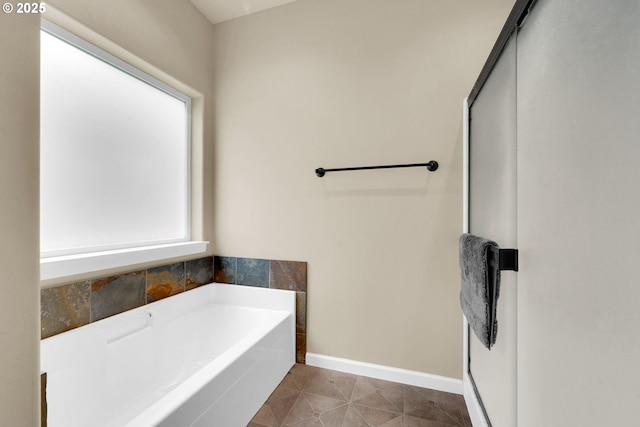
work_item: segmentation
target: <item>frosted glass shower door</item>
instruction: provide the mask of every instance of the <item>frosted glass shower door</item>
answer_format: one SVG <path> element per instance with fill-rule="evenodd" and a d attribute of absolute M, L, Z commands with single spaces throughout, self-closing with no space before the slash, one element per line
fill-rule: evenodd
<path fill-rule="evenodd" d="M 470 108 L 469 159 L 469 231 L 473 234 L 496 241 L 501 248 L 517 248 L 516 227 L 516 32 L 511 37 L 487 80 Z M 486 349 L 473 332 L 469 331 L 469 373 L 475 384 L 477 393 L 492 427 L 513 427 L 517 425 L 516 410 L 516 305 L 517 301 L 516 272 L 504 270 L 501 274 L 501 287 L 497 307 L 498 330 L 496 343 L 491 350 Z"/>
<path fill-rule="evenodd" d="M 519 277 L 519 354 L 518 367 L 519 389 L 519 427 L 610 426 L 640 426 L 640 371 L 637 366 L 640 359 L 640 289 L 638 275 L 638 261 L 640 257 L 640 101 L 640 2 L 633 0 L 616 1 L 584 0 L 577 2 L 538 0 L 518 36 L 518 142 L 519 146 L 518 231 L 522 259 Z"/>

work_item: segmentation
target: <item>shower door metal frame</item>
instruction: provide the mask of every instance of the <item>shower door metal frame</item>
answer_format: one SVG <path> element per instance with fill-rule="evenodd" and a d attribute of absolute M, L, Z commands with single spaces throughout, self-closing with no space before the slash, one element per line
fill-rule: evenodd
<path fill-rule="evenodd" d="M 470 369 L 470 354 L 469 350 L 470 344 L 469 338 L 470 328 L 465 316 L 463 314 L 463 394 L 474 426 L 492 427 L 491 423 L 477 388 Z M 470 107 L 469 102 L 469 98 L 465 98 L 463 102 L 463 233 L 469 233 L 469 207 L 470 193 L 469 189 L 470 185 L 469 138 L 470 123 L 469 118 Z"/>
<path fill-rule="evenodd" d="M 469 232 L 470 218 L 470 160 L 469 156 L 470 150 L 470 109 L 499 59 L 511 36 L 524 24 L 529 13 L 535 4 L 536 0 L 517 0 L 502 29 L 483 68 L 470 93 L 463 101 L 463 232 Z M 491 423 L 472 375 L 470 368 L 470 327 L 463 315 L 463 393 L 474 426 L 492 427 Z"/>

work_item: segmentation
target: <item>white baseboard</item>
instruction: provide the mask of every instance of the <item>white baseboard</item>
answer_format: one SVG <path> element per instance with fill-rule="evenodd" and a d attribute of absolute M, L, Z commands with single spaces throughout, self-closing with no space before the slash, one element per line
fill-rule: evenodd
<path fill-rule="evenodd" d="M 463 394 L 462 381 L 457 379 L 414 371 L 363 362 L 311 353 L 306 353 L 306 364 L 312 366 L 318 367 L 384 380 L 431 389 L 458 394 Z"/>

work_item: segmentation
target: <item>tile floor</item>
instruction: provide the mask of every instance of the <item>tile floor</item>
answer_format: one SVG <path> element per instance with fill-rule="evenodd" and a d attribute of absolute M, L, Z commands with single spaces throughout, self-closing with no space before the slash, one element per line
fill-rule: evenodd
<path fill-rule="evenodd" d="M 458 395 L 359 376 L 305 365 L 297 364 L 290 371 L 252 420 L 247 427 L 384 427 L 472 427 L 462 396 Z"/>

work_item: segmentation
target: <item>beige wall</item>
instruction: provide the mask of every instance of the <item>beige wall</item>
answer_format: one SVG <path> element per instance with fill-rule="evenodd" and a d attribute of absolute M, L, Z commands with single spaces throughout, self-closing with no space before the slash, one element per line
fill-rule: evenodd
<path fill-rule="evenodd" d="M 192 234 L 193 239 L 212 240 L 213 225 L 213 194 L 211 190 L 213 173 L 212 115 L 213 97 L 213 25 L 187 0 L 148 0 L 138 1 L 120 0 L 98 1 L 70 0 L 53 0 L 47 3 L 48 8 L 46 18 L 133 65 L 182 91 L 193 98 L 193 115 L 194 119 L 192 156 L 193 160 L 192 199 L 193 203 Z M 48 287 L 96 276 L 95 272 L 71 277 L 43 281 L 43 286 Z M 100 272 L 100 276 L 167 263 L 163 261 L 115 269 Z M 212 255 L 214 248 L 209 246 L 207 253 Z M 181 260 L 189 257 L 174 259 Z"/>
<path fill-rule="evenodd" d="M 0 247 L 0 271 L 2 275 L 0 282 L 0 400 L 0 426 L 36 426 L 39 421 L 39 351 L 38 220 L 39 99 L 39 17 L 1 13 L 0 19 L 0 49 L 2 65 L 0 71 L 0 232 L 2 243 Z"/>
<path fill-rule="evenodd" d="M 461 101 L 469 92 L 514 1 L 438 1 L 303 0 L 215 26 L 215 249 L 221 255 L 308 261 L 308 352 L 460 378 L 462 345 L 457 241 L 461 228 Z M 441 166 L 434 174 L 419 169 L 351 172 L 315 177 L 314 168 L 421 162 L 436 159 Z"/>
<path fill-rule="evenodd" d="M 39 425 L 39 357 L 40 317 L 38 271 L 39 267 L 38 205 L 39 101 L 39 35 L 40 21 L 37 15 L 2 14 L 0 18 L 0 51 L 3 55 L 0 70 L 0 199 L 0 231 L 3 243 L 0 247 L 0 270 L 2 274 L 0 306 L 0 343 L 0 425 L 15 427 Z M 204 117 L 196 123 L 194 130 L 196 169 L 194 196 L 196 210 L 205 214 L 194 225 L 196 238 L 211 239 L 212 225 L 212 160 L 213 156 L 211 116 L 212 94 L 212 25 L 186 0 L 103 1 L 99 2 L 53 0 L 47 3 L 46 17 L 163 80 L 196 97 L 194 109 Z M 50 280 L 48 285 L 58 283 Z"/>

